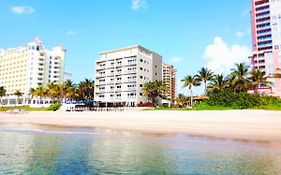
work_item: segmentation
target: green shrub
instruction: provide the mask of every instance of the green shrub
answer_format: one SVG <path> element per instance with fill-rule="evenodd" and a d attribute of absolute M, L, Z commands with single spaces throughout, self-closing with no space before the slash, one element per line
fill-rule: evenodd
<path fill-rule="evenodd" d="M 209 95 L 209 99 L 204 101 L 204 105 L 202 106 L 201 104 L 201 107 L 208 105 L 215 109 L 219 109 L 221 107 L 229 108 L 234 109 L 281 109 L 281 99 L 276 97 L 259 95 L 251 94 L 243 92 L 237 93 L 235 93 L 229 90 L 222 90 L 224 91 L 214 92 Z"/>
<path fill-rule="evenodd" d="M 61 106 L 61 104 L 59 103 L 53 103 L 55 104 L 51 104 L 48 108 L 49 111 L 57 111 Z"/>

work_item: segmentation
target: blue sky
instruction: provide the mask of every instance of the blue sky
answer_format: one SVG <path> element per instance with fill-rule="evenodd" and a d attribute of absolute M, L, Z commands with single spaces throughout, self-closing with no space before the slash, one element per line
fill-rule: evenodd
<path fill-rule="evenodd" d="M 166 63 L 170 63 L 175 65 L 178 71 L 177 76 L 178 82 L 187 74 L 195 74 L 202 66 L 207 66 L 217 72 L 226 72 L 232 66 L 234 62 L 247 61 L 247 56 L 251 49 L 250 22 L 249 10 L 250 8 L 250 0 L 205 0 L 203 1 L 193 0 L 99 0 L 69 1 L 41 0 L 0 0 L 0 48 L 16 47 L 34 39 L 38 35 L 48 48 L 61 44 L 67 49 L 66 60 L 66 71 L 73 73 L 73 79 L 76 83 L 85 78 L 89 78 L 93 79 L 94 73 L 94 65 L 95 59 L 99 57 L 99 52 L 102 51 L 139 44 L 162 55 Z M 198 94 L 203 93 L 202 88 L 198 88 L 194 91 Z M 178 86 L 178 92 L 184 92 L 179 82 Z"/>

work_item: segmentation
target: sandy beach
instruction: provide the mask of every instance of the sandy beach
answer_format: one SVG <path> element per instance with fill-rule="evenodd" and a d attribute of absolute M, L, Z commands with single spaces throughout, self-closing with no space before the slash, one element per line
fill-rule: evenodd
<path fill-rule="evenodd" d="M 32 112 L 21 114 L 16 114 L 0 113 L 0 124 L 21 123 L 37 124 L 63 126 L 84 127 L 91 127 L 122 130 L 129 131 L 136 131 L 150 133 L 161 133 L 165 134 L 170 133 L 185 133 L 190 135 L 243 140 L 252 140 L 256 141 L 281 143 L 281 112 L 272 111 L 246 110 L 241 111 L 150 111 L 128 112 L 75 112 L 71 113 L 65 112 Z"/>

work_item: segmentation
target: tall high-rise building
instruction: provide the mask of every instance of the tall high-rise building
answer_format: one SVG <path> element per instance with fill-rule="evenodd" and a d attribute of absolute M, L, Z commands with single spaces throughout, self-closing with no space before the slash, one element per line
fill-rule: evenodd
<path fill-rule="evenodd" d="M 268 80 L 272 82 L 272 90 L 276 95 L 281 96 L 281 82 L 280 78 L 273 78 L 273 76 L 278 70 L 281 66 L 281 0 L 252 0 L 251 20 L 252 26 L 252 44 L 253 52 L 251 58 L 250 56 L 251 62 L 251 69 L 259 69 L 265 72 L 265 73 L 268 78 Z M 261 92 L 263 89 L 266 90 L 266 87 L 260 87 Z"/>
<path fill-rule="evenodd" d="M 173 65 L 165 64 L 163 64 L 163 81 L 166 85 L 167 89 L 166 93 L 167 99 L 171 101 L 171 103 L 174 103 L 175 98 L 176 94 L 176 70 Z"/>
<path fill-rule="evenodd" d="M 62 83 L 64 80 L 64 58 L 66 50 L 61 47 L 55 47 L 51 50 L 47 50 L 38 36 L 33 42 L 30 42 L 23 46 L 15 48 L 4 49 L 0 49 L 0 86 L 4 86 L 6 90 L 6 97 L 3 98 L 3 103 L 12 105 L 16 102 L 14 93 L 19 90 L 23 94 L 20 100 L 21 104 L 26 104 L 29 98 L 30 102 L 30 89 L 35 88 L 40 85 L 45 85 L 50 82 L 58 83 Z"/>
<path fill-rule="evenodd" d="M 141 46 L 137 45 L 138 46 L 133 46 L 116 50 L 101 52 L 100 54 L 100 58 L 96 60 L 95 83 L 95 100 L 100 102 L 100 104 L 104 103 L 109 104 L 113 103 L 118 104 L 129 106 L 136 106 L 143 103 L 147 102 L 147 98 L 143 95 L 142 90 L 143 87 L 146 82 L 157 80 L 162 80 L 162 57 L 159 55 Z"/>

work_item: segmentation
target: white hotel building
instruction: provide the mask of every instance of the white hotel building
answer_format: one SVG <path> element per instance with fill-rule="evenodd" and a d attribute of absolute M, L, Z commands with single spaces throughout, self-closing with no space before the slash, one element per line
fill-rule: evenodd
<path fill-rule="evenodd" d="M 31 99 L 30 90 L 31 88 L 35 88 L 40 85 L 45 85 L 50 82 L 61 83 L 64 81 L 64 58 L 66 50 L 61 47 L 55 47 L 51 50 L 47 50 L 42 43 L 38 37 L 32 42 L 30 42 L 25 45 L 16 48 L 4 49 L 0 49 L 0 86 L 4 86 L 6 90 L 6 96 L 2 98 L 5 105 L 14 105 L 16 102 L 16 96 L 13 94 L 18 90 L 23 93 L 23 96 L 18 100 L 19 104 L 25 104 L 30 105 L 38 103 L 38 100 Z"/>
<path fill-rule="evenodd" d="M 106 51 L 100 53 L 100 58 L 96 60 L 95 83 L 95 100 L 99 102 L 104 103 L 107 105 L 115 103 L 124 105 L 129 106 L 136 106 L 143 103 L 147 102 L 147 98 L 142 94 L 142 90 L 144 83 L 151 81 L 158 80 L 162 80 L 162 57 L 159 55 L 141 46 L 137 45 L 138 46 L 133 46 L 116 50 Z"/>

